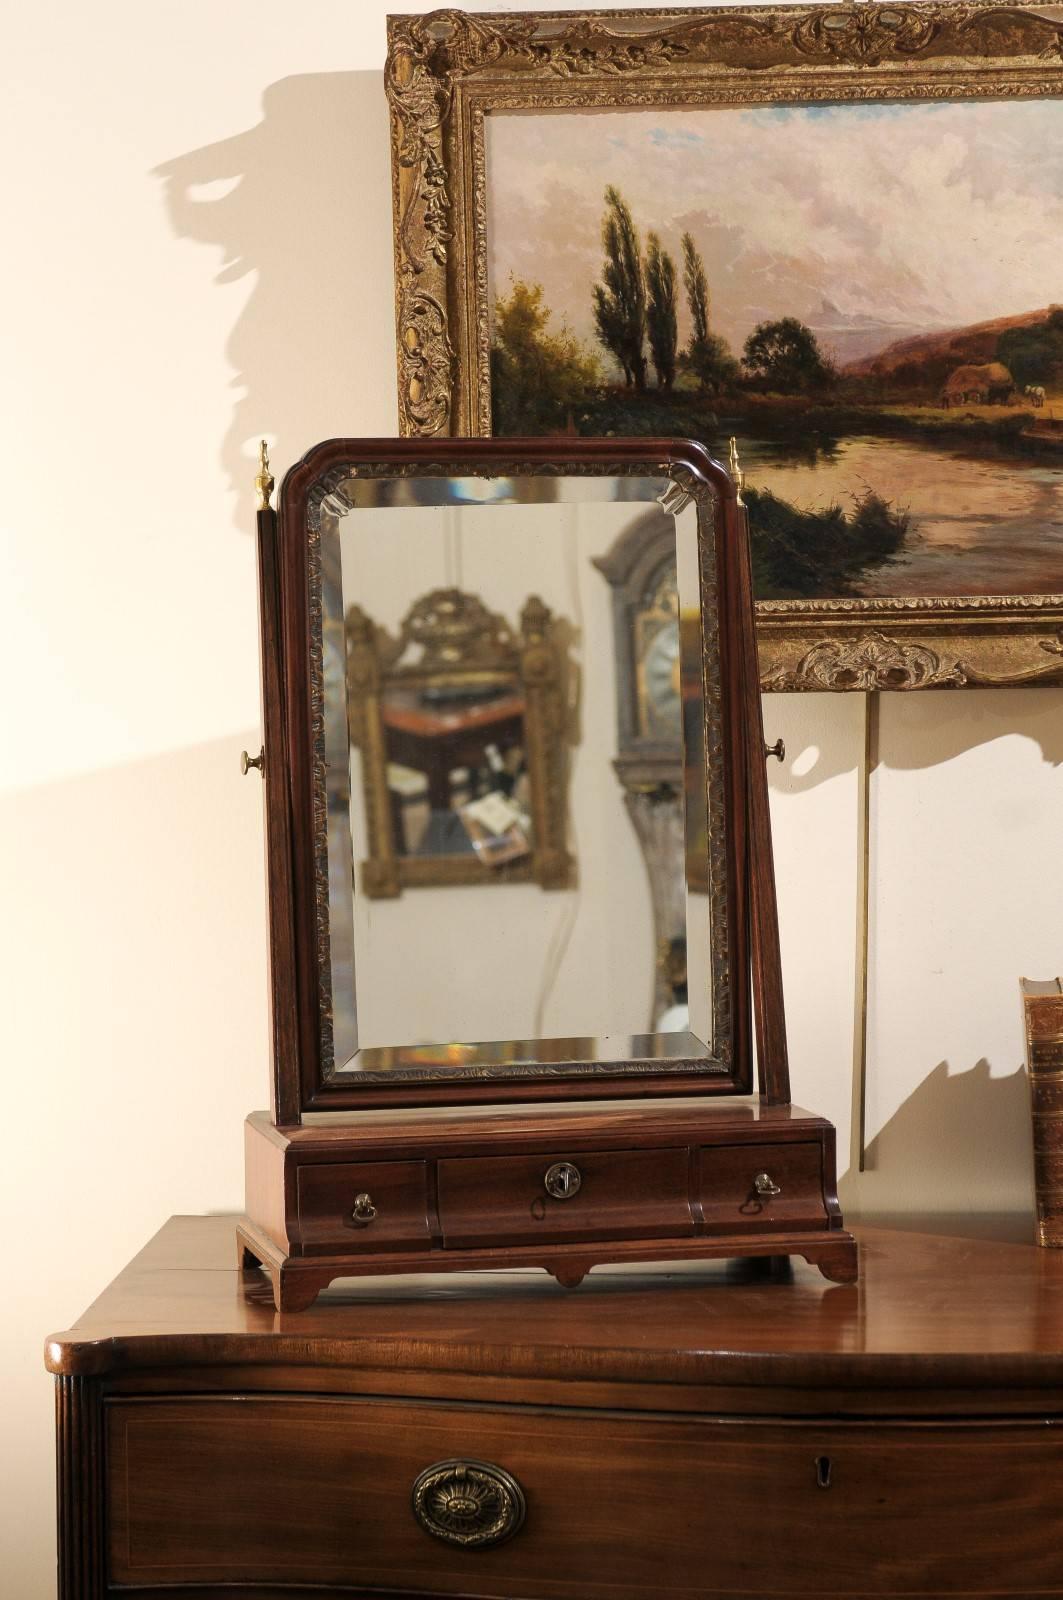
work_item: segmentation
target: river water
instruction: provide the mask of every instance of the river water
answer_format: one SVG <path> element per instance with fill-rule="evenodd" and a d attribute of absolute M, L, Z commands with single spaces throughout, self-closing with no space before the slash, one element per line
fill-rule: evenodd
<path fill-rule="evenodd" d="M 822 509 L 835 501 L 846 509 L 868 488 L 911 516 L 909 531 L 901 552 L 890 563 L 872 570 L 854 587 L 867 597 L 918 595 L 953 596 L 1063 592 L 1063 448 L 1058 457 L 1010 454 L 993 444 L 967 452 L 933 443 L 893 438 L 856 436 L 842 439 L 821 454 L 779 440 L 741 440 L 747 482 L 799 507 Z"/>

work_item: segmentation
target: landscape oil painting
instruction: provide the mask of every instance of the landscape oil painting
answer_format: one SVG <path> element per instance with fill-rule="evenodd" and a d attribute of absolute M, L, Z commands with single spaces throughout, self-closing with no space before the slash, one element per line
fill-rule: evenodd
<path fill-rule="evenodd" d="M 725 457 L 728 436 L 737 435 L 745 468 L 757 595 L 762 601 L 1049 595 L 1063 590 L 1063 101 L 1020 99 L 778 105 L 495 113 L 486 119 L 487 254 L 493 432 L 694 436 Z"/>

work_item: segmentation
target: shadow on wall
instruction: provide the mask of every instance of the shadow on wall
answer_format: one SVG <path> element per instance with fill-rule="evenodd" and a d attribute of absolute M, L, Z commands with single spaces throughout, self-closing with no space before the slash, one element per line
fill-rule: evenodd
<path fill-rule="evenodd" d="M 1023 1067 L 1005 1076 L 992 1076 L 984 1058 L 966 1072 L 950 1074 L 947 1062 L 941 1061 L 867 1145 L 865 1173 L 858 1173 L 854 1165 L 839 1183 L 843 1210 L 852 1217 L 897 1215 L 897 1196 L 909 1197 L 903 1212 L 969 1216 L 1023 1213 L 1032 1218 L 1034 1207 L 1032 1141 L 1028 1088 Z"/>
<path fill-rule="evenodd" d="M 1036 688 L 978 689 L 943 691 L 886 692 L 879 696 L 879 764 L 900 772 L 944 765 L 974 748 L 1016 733 L 1039 744 L 1044 762 L 1053 767 L 1063 766 L 1063 691 L 1057 685 Z M 852 702 L 854 694 L 763 696 L 765 723 L 774 738 L 796 714 L 800 719 L 802 736 L 793 740 L 788 733 L 786 763 L 767 762 L 770 789 L 797 795 L 862 766 L 862 740 L 833 739 L 817 744 L 806 730 L 820 718 L 829 726 L 834 705 L 840 700 Z M 814 708 L 806 706 L 809 698 L 821 703 Z"/>
<path fill-rule="evenodd" d="M 168 214 L 177 235 L 218 248 L 223 264 L 215 281 L 224 285 L 252 275 L 255 280 L 227 344 L 237 398 L 222 449 L 222 463 L 237 500 L 234 517 L 241 532 L 253 532 L 253 461 L 260 435 L 271 439 L 277 475 L 322 437 L 387 434 L 396 428 L 393 322 L 380 290 L 392 282 L 388 120 L 382 73 L 354 72 L 297 76 L 275 82 L 263 94 L 263 120 L 243 133 L 172 159 L 153 172 L 163 183 Z"/>

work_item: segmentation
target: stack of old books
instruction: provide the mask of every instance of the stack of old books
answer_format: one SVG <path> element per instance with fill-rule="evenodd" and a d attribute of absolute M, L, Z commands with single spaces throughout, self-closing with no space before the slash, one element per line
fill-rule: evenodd
<path fill-rule="evenodd" d="M 1039 1243 L 1063 1248 L 1063 984 L 1059 978 L 1043 982 L 1023 978 L 1021 984 L 1031 1101 Z"/>

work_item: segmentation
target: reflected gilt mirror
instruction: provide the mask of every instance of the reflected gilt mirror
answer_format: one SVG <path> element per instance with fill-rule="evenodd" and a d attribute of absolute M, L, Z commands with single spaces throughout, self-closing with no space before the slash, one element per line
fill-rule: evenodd
<path fill-rule="evenodd" d="M 262 539 L 264 627 L 277 1117 L 399 1105 L 751 1089 L 744 793 L 750 722 L 745 691 L 720 692 L 722 666 L 744 684 L 735 637 L 740 598 L 735 494 L 727 475 L 694 444 L 568 440 L 330 441 L 287 474 L 276 527 Z"/>
<path fill-rule="evenodd" d="M 393 636 L 354 602 L 345 611 L 346 692 L 353 786 L 360 768 L 362 856 L 355 883 L 370 898 L 393 898 L 406 886 L 473 887 L 533 880 L 545 888 L 563 888 L 569 883 L 571 860 L 566 848 L 566 732 L 565 661 L 554 617 L 537 595 L 524 602 L 516 631 L 473 594 L 448 585 L 414 600 Z M 355 589 L 377 554 L 373 519 L 362 517 L 340 531 L 341 570 Z M 381 601 L 408 586 L 418 568 L 409 566 L 392 575 Z M 459 518 L 455 530 L 460 549 L 471 531 Z M 329 766 L 334 788 L 342 765 L 342 758 Z"/>

